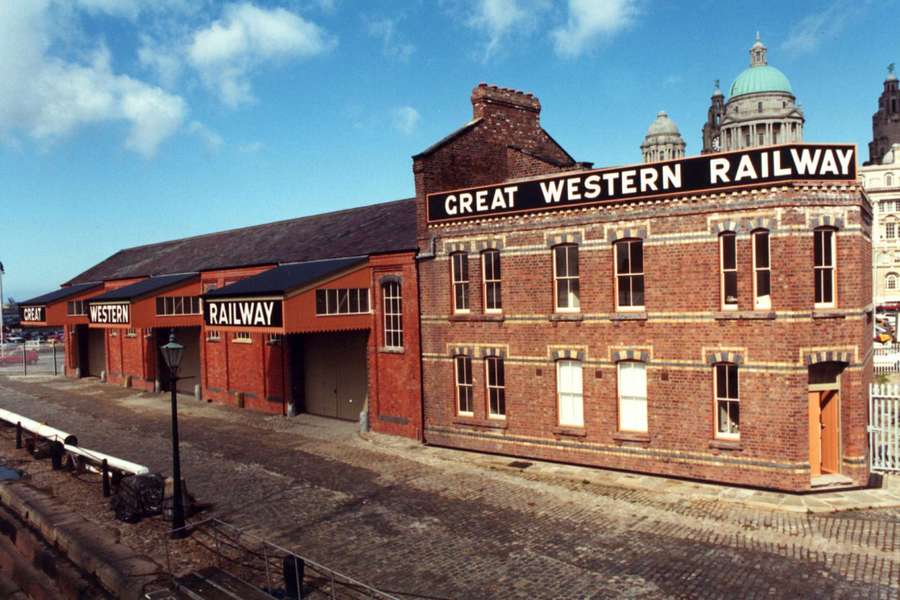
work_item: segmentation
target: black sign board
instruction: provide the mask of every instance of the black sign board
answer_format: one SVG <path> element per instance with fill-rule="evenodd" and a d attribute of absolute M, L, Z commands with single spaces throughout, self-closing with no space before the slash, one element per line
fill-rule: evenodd
<path fill-rule="evenodd" d="M 126 325 L 130 323 L 130 303 L 90 303 L 88 313 L 90 323 L 103 324 L 117 324 Z"/>
<path fill-rule="evenodd" d="M 543 177 L 539 179 L 430 194 L 427 199 L 428 223 L 437 223 L 506 215 L 534 211 L 545 211 L 675 195 L 793 180 L 830 182 L 855 180 L 857 176 L 856 149 L 854 145 L 791 144 L 726 153 L 705 155 L 677 160 Z"/>
<path fill-rule="evenodd" d="M 204 318 L 206 325 L 211 327 L 224 326 L 255 327 L 281 327 L 283 323 L 281 299 L 236 299 L 218 300 L 205 298 L 204 303 Z"/>
<path fill-rule="evenodd" d="M 39 306 L 24 306 L 20 307 L 20 320 L 23 322 L 46 322 L 46 307 L 42 305 Z"/>

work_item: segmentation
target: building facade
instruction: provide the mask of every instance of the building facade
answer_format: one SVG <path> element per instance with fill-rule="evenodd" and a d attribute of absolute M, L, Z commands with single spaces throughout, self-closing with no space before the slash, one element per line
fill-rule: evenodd
<path fill-rule="evenodd" d="M 644 162 L 656 162 L 666 160 L 682 158 L 685 156 L 685 149 L 686 145 L 677 126 L 665 111 L 660 111 L 654 121 L 650 126 L 641 146 L 641 151 Z"/>
<path fill-rule="evenodd" d="M 797 103 L 790 82 L 780 70 L 768 64 L 766 47 L 758 36 L 750 51 L 750 66 L 735 79 L 730 88 L 729 96 L 726 101 L 717 83 L 711 100 L 707 121 L 703 128 L 703 153 L 726 151 L 762 146 L 802 142 L 804 118 L 803 111 Z"/>
<path fill-rule="evenodd" d="M 869 145 L 869 158 L 865 165 L 876 165 L 881 163 L 886 154 L 891 151 L 894 144 L 900 143 L 900 89 L 897 77 L 894 71 L 895 67 L 892 62 L 888 67 L 888 73 L 883 83 L 883 89 L 878 102 L 878 109 L 872 116 L 873 138 Z"/>

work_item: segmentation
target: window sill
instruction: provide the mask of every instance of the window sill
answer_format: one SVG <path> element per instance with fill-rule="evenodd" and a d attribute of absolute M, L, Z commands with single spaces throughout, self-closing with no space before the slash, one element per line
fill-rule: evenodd
<path fill-rule="evenodd" d="M 649 433 L 645 432 L 627 432 L 617 431 L 612 436 L 614 440 L 622 442 L 633 442 L 650 443 L 650 438 Z"/>
<path fill-rule="evenodd" d="M 449 318 L 449 322 L 503 322 L 505 318 L 503 314 L 499 313 L 492 313 L 476 314 L 467 313 L 463 314 L 452 314 Z"/>
<path fill-rule="evenodd" d="M 549 321 L 554 322 L 578 322 L 583 321 L 584 317 L 582 313 L 578 312 L 561 312 L 557 313 L 553 313 L 548 316 Z"/>
<path fill-rule="evenodd" d="M 383 353 L 396 354 L 402 354 L 406 351 L 404 347 L 379 347 L 379 352 Z"/>
<path fill-rule="evenodd" d="M 552 429 L 552 433 L 559 436 L 586 437 L 587 433 L 584 427 L 570 426 L 559 426 Z"/>
<path fill-rule="evenodd" d="M 742 448 L 740 440 L 718 439 L 714 439 L 709 441 L 709 447 L 714 449 L 738 451 L 742 450 Z"/>
<path fill-rule="evenodd" d="M 776 316 L 775 312 L 770 310 L 742 311 L 735 311 L 727 310 L 714 313 L 714 318 L 717 320 L 774 320 Z"/>
<path fill-rule="evenodd" d="M 833 309 L 829 309 L 815 308 L 812 315 L 812 319 L 842 319 L 846 317 L 846 315 Z"/>
<path fill-rule="evenodd" d="M 456 425 L 461 425 L 465 426 L 495 429 L 508 429 L 508 423 L 506 419 L 484 419 L 471 417 L 457 416 L 452 422 Z"/>
<path fill-rule="evenodd" d="M 615 322 L 620 321 L 647 321 L 648 316 L 646 311 L 637 311 L 633 312 L 618 312 L 613 314 L 609 317 L 611 321 Z"/>
<path fill-rule="evenodd" d="M 250 344 L 254 343 L 252 339 L 231 339 L 232 343 L 241 344 Z"/>

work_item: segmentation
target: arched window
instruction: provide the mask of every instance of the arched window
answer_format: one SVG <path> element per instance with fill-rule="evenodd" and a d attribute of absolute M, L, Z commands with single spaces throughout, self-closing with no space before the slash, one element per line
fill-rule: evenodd
<path fill-rule="evenodd" d="M 403 348 L 403 340 L 402 309 L 401 289 L 401 285 L 399 281 L 389 280 L 382 284 L 383 309 L 384 317 L 383 321 L 384 333 L 384 343 L 387 348 Z"/>
<path fill-rule="evenodd" d="M 886 276 L 885 284 L 885 288 L 889 290 L 897 290 L 897 274 L 891 273 Z"/>

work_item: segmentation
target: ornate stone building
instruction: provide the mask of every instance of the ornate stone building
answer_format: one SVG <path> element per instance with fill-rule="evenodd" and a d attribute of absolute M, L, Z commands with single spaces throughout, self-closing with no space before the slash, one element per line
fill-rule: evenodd
<path fill-rule="evenodd" d="M 782 72 L 767 63 L 767 49 L 758 36 L 750 50 L 750 67 L 742 72 L 731 85 L 729 97 L 726 102 L 717 82 L 708 113 L 708 119 L 703 128 L 703 153 L 735 150 L 743 148 L 802 141 L 804 118 L 802 110 L 796 101 L 790 82 Z"/>
<path fill-rule="evenodd" d="M 892 62 L 888 67 L 888 74 L 883 84 L 883 90 L 879 100 L 878 109 L 872 118 L 873 134 L 873 139 L 869 144 L 869 159 L 866 165 L 877 164 L 881 162 L 883 157 L 891 150 L 891 145 L 900 142 L 900 89 L 898 89 L 898 79 L 894 72 L 894 66 Z"/>
<path fill-rule="evenodd" d="M 676 124 L 670 119 L 665 111 L 660 111 L 655 120 L 650 126 L 641 146 L 642 157 L 645 163 L 681 158 L 685 157 L 685 143 Z"/>

